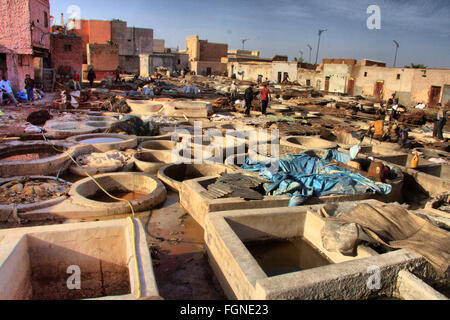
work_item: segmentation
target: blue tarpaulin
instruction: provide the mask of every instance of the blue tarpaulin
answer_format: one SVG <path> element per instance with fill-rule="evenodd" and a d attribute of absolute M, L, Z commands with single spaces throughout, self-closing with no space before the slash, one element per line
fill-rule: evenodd
<path fill-rule="evenodd" d="M 264 188 L 267 194 L 280 195 L 286 194 L 292 197 L 289 206 L 298 206 L 310 197 L 318 197 L 336 194 L 356 195 L 368 192 L 383 194 L 389 194 L 392 189 L 391 185 L 375 182 L 359 174 L 344 169 L 332 164 L 325 159 L 333 160 L 334 157 L 343 158 L 344 153 L 339 154 L 332 152 L 328 152 L 324 159 L 320 159 L 305 154 L 289 155 L 272 162 L 257 162 L 247 158 L 245 164 L 241 167 L 248 171 L 258 171 L 259 175 L 270 181 L 264 184 Z"/>

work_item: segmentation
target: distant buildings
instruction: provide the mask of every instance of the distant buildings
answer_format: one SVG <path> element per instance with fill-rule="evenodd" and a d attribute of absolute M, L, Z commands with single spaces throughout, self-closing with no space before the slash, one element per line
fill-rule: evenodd
<path fill-rule="evenodd" d="M 227 64 L 222 62 L 222 58 L 226 58 L 228 55 L 228 44 L 210 43 L 206 40 L 199 40 L 198 34 L 194 36 L 186 37 L 186 49 L 185 53 L 187 53 L 189 57 L 190 70 L 199 75 L 224 75 L 227 71 Z"/>
<path fill-rule="evenodd" d="M 389 99 L 394 92 L 402 105 L 414 105 L 421 102 L 431 107 L 436 106 L 439 102 L 444 104 L 450 101 L 450 69 L 424 69 L 402 68 L 388 68 L 385 63 L 371 60 L 335 59 L 323 59 L 322 64 L 315 68 L 311 65 L 296 62 L 280 61 L 267 62 L 255 60 L 239 62 L 232 60 L 228 63 L 229 76 L 233 74 L 239 79 L 256 81 L 259 75 L 272 81 L 281 83 L 285 75 L 289 75 L 289 81 L 296 82 L 301 85 L 313 87 L 320 91 L 353 95 L 362 95 L 384 100 Z"/>

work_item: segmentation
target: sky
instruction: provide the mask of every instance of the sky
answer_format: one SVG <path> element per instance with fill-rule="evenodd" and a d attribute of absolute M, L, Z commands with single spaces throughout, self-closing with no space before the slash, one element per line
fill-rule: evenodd
<path fill-rule="evenodd" d="M 304 61 L 310 62 L 310 51 L 306 45 L 312 45 L 311 59 L 314 64 L 318 43 L 318 29 L 328 29 L 322 34 L 318 61 L 325 58 L 369 59 L 386 62 L 388 67 L 394 64 L 395 50 L 394 40 L 399 42 L 397 65 L 422 64 L 431 68 L 450 68 L 450 0 L 250 0 L 94 0 L 50 0 L 51 12 L 58 25 L 63 12 L 68 19 L 73 5 L 80 7 L 80 18 L 105 20 L 116 19 L 127 21 L 129 27 L 153 28 L 155 39 L 164 39 L 168 48 L 184 49 L 186 36 L 199 35 L 200 39 L 218 43 L 227 43 L 230 49 L 242 49 L 242 39 L 249 39 L 245 44 L 245 50 L 259 50 L 262 57 L 269 58 L 276 54 L 286 55 L 292 60 L 303 55 Z M 366 24 L 374 12 L 366 13 L 370 5 L 377 5 L 380 10 L 380 29 L 369 29 Z"/>

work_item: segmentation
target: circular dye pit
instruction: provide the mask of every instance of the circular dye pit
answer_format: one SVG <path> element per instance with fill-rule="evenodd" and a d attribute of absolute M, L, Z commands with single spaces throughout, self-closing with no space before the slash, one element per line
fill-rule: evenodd
<path fill-rule="evenodd" d="M 137 144 L 137 140 L 136 136 L 130 136 L 126 135 L 114 134 L 98 133 L 100 134 L 94 134 L 82 135 L 69 138 L 68 141 L 75 143 L 88 145 L 92 145 L 97 151 L 101 152 L 105 152 L 111 150 L 122 150 L 135 148 Z"/>
<path fill-rule="evenodd" d="M 155 206 L 165 201 L 167 193 L 163 184 L 158 180 L 149 175 L 142 173 L 109 173 L 94 176 L 98 183 L 113 196 L 126 200 L 129 200 L 135 212 L 139 212 L 149 210 Z M 131 209 L 127 202 L 113 199 L 104 193 L 89 177 L 74 184 L 69 193 L 76 204 L 97 209 L 107 214 L 123 214 L 130 213 Z"/>
<path fill-rule="evenodd" d="M 0 146 L 0 177 L 8 177 L 32 175 L 52 175 L 57 173 L 60 169 L 62 173 L 68 166 L 69 156 L 64 151 L 68 150 L 66 145 L 62 144 L 55 144 L 53 148 L 49 143 L 38 141 L 40 142 L 30 142 L 26 143 L 18 142 L 7 144 Z"/>
<path fill-rule="evenodd" d="M 10 213 L 14 204 L 19 212 L 25 212 L 44 208 L 52 206 L 66 199 L 67 199 L 67 194 L 71 186 L 69 182 L 53 177 L 43 176 L 32 176 L 28 177 L 18 177 L 0 180 L 0 213 Z"/>
<path fill-rule="evenodd" d="M 158 178 L 167 186 L 172 190 L 176 191 L 180 191 L 182 182 L 188 180 L 209 176 L 216 176 L 229 171 L 229 169 L 225 166 L 217 164 L 170 164 L 161 168 L 158 172 Z"/>
<path fill-rule="evenodd" d="M 152 174 L 156 174 L 160 168 L 168 164 L 173 162 L 172 159 L 172 153 L 161 151 L 146 151 L 148 152 L 143 152 L 135 154 L 134 157 L 135 164 L 137 169 L 142 172 Z"/>
<path fill-rule="evenodd" d="M 177 143 L 172 141 L 157 140 L 155 141 L 148 141 L 141 143 L 140 148 L 145 151 L 156 151 L 154 150 L 161 151 L 170 151 L 174 149 L 177 145 Z"/>
<path fill-rule="evenodd" d="M 78 135 L 86 134 L 94 132 L 97 128 L 92 127 L 85 124 L 81 122 L 64 122 L 58 123 L 55 122 L 51 123 L 47 123 L 44 127 L 47 133 L 46 136 L 57 139 L 66 139 L 66 138 Z"/>

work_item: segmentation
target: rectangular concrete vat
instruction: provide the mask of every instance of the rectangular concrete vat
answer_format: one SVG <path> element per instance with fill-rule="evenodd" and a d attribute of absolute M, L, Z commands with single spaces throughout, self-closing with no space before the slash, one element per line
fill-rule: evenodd
<path fill-rule="evenodd" d="M 264 200 L 253 200 L 247 201 L 241 198 L 223 198 L 211 200 L 202 195 L 202 192 L 206 191 L 208 185 L 214 183 L 218 177 L 211 176 L 185 181 L 181 184 L 180 197 L 180 203 L 199 224 L 203 227 L 205 223 L 206 216 L 212 212 L 249 209 L 264 208 L 269 208 L 288 207 L 290 199 L 287 195 L 275 196 L 264 196 Z M 307 200 L 306 204 L 323 203 L 329 203 L 370 199 L 378 196 L 371 193 L 366 193 L 357 195 L 334 195 L 311 198 Z"/>
<path fill-rule="evenodd" d="M 322 205 L 300 207 L 226 211 L 208 215 L 205 228 L 205 240 L 211 265 L 228 297 L 236 299 L 364 299 L 382 294 L 392 296 L 398 272 L 403 269 L 409 269 L 424 277 L 430 276 L 433 272 L 422 257 L 404 250 L 400 250 L 380 255 L 368 247 L 359 246 L 355 257 L 345 256 L 339 253 L 326 251 L 322 245 L 321 230 L 326 222 L 316 213 Z M 325 266 L 269 277 L 247 248 L 244 243 L 251 241 L 274 239 L 284 239 L 303 236 L 315 249 L 325 255 L 332 263 Z M 373 291 L 366 286 L 371 274 L 367 271 L 369 266 L 377 265 L 382 273 L 381 289 Z M 369 203 L 375 200 L 362 201 Z"/>
<path fill-rule="evenodd" d="M 158 295 L 153 269 L 143 228 L 138 220 L 123 219 L 110 221 L 82 223 L 14 229 L 8 229 L 0 231 L 0 300 L 42 300 L 53 299 L 57 300 L 70 299 L 110 299 L 129 300 L 136 299 L 140 289 L 140 296 L 145 297 Z M 78 266 L 81 279 L 81 290 L 69 289 L 67 285 L 69 278 Z"/>

